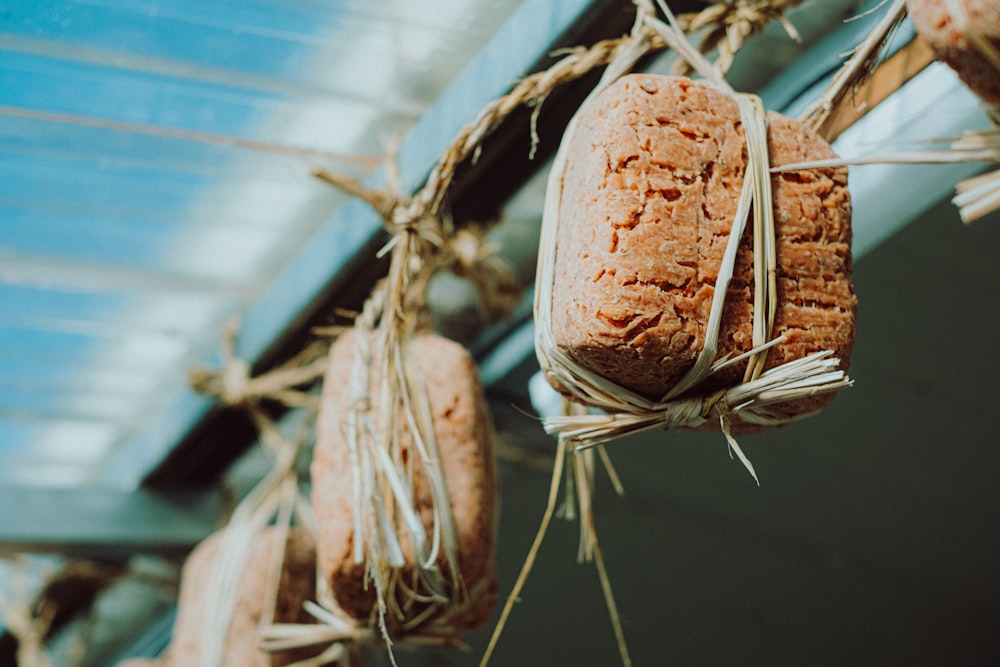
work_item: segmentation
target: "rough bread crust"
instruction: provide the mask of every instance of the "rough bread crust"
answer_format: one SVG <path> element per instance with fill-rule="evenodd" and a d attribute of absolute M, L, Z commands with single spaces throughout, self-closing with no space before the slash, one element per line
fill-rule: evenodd
<path fill-rule="evenodd" d="M 279 667 L 315 655 L 316 649 L 302 649 L 269 654 L 257 648 L 257 631 L 267 594 L 267 573 L 272 551 L 280 546 L 278 529 L 267 528 L 255 542 L 245 571 L 240 581 L 237 601 L 227 632 L 223 657 L 219 667 Z M 200 655 L 205 619 L 205 594 L 220 546 L 222 533 L 214 533 L 193 550 L 183 567 L 177 618 L 165 666 L 170 667 L 186 667 L 200 664 Z M 298 528 L 289 533 L 275 612 L 275 621 L 287 623 L 312 623 L 316 621 L 301 607 L 304 600 L 315 600 L 315 552 L 311 539 Z"/>
<path fill-rule="evenodd" d="M 937 58 L 954 69 L 965 84 L 985 102 L 995 107 L 1000 106 L 1000 73 L 994 68 L 956 27 L 946 0 L 907 0 L 906 5 L 912 24 L 919 35 L 930 44 Z M 994 0 L 958 0 L 965 10 L 974 29 L 989 40 L 995 48 L 1000 49 L 1000 4 Z"/>
<path fill-rule="evenodd" d="M 492 429 L 474 362 L 461 345 L 437 336 L 420 336 L 412 341 L 412 350 L 424 378 L 459 543 L 459 567 L 464 584 L 471 597 L 467 610 L 449 619 L 455 629 L 475 629 L 486 623 L 496 601 L 494 552 L 497 512 L 495 468 L 492 445 Z M 366 623 L 371 616 L 375 600 L 372 583 L 365 584 L 364 564 L 354 564 L 352 554 L 354 540 L 351 472 L 343 426 L 349 399 L 348 379 L 354 359 L 354 333 L 347 333 L 332 346 L 318 423 L 318 435 L 312 463 L 313 501 L 319 524 L 317 543 L 320 576 L 328 577 L 332 593 L 343 614 Z M 417 504 L 428 532 L 433 524 L 431 494 L 418 462 L 414 472 Z M 408 563 L 412 563 L 412 551 L 404 536 L 401 540 Z M 450 580 L 443 554 L 439 561 L 443 580 Z M 412 564 L 403 569 L 402 577 L 413 576 Z M 404 435 L 404 448 L 410 446 Z M 421 610 L 412 608 L 412 616 Z"/>
<path fill-rule="evenodd" d="M 621 78 L 581 110 L 565 173 L 553 286 L 552 325 L 555 342 L 580 364 L 649 399 L 658 400 L 693 364 L 703 346 L 714 286 L 736 207 L 747 159 L 742 125 L 736 104 L 727 94 L 687 78 L 637 74 Z M 834 349 L 846 370 L 854 340 L 856 301 L 851 283 L 850 208 L 845 168 L 775 174 L 772 178 L 777 239 L 779 304 L 774 332 L 790 339 L 769 352 L 768 367 L 820 350 Z M 753 292 L 751 229 L 748 225 L 727 297 L 720 340 L 720 355 L 750 350 Z M 769 113 L 771 164 L 834 157 L 828 145 L 803 124 Z M 828 394 L 784 406 L 783 412 L 795 414 L 816 409 L 833 397 Z M 733 384 L 743 375 L 743 366 L 703 383 L 702 390 Z"/>

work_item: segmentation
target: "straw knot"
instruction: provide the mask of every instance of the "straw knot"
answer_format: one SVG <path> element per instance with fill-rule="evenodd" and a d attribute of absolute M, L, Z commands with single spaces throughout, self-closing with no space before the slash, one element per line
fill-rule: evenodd
<path fill-rule="evenodd" d="M 413 201 L 405 202 L 399 200 L 391 212 L 386 218 L 387 223 L 394 229 L 408 231 L 415 230 L 426 217 L 423 208 Z"/>
<path fill-rule="evenodd" d="M 728 389 L 723 388 L 701 399 L 701 404 L 700 417 L 706 420 L 713 414 L 728 414 L 730 411 L 726 398 Z"/>
<path fill-rule="evenodd" d="M 696 428 L 700 426 L 706 421 L 707 415 L 703 406 L 706 399 L 696 398 L 677 400 L 665 406 L 661 412 L 662 418 L 662 429 L 667 430 L 679 427 Z"/>
<path fill-rule="evenodd" d="M 245 359 L 235 358 L 229 360 L 221 374 L 221 390 L 218 396 L 222 402 L 228 405 L 235 406 L 243 404 L 249 400 L 250 374 L 250 365 Z"/>
<path fill-rule="evenodd" d="M 448 244 L 453 260 L 452 271 L 459 275 L 468 275 L 475 271 L 480 263 L 485 259 L 493 255 L 498 250 L 496 246 L 486 242 L 484 233 L 478 228 L 465 228 L 458 230 Z"/>
<path fill-rule="evenodd" d="M 245 359 L 231 358 L 226 361 L 223 370 L 212 370 L 200 368 L 193 369 L 189 374 L 189 383 L 192 389 L 199 393 L 214 397 L 221 403 L 230 407 L 244 406 L 251 403 L 252 396 L 250 370 L 250 365 Z"/>

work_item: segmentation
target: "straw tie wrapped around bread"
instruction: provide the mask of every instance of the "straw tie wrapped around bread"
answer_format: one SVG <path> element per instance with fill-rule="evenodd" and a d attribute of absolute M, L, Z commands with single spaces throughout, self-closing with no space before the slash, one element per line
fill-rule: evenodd
<path fill-rule="evenodd" d="M 432 612 L 429 622 L 444 619 L 442 631 L 475 629 L 486 622 L 496 600 L 494 556 L 497 504 L 491 428 L 474 362 L 462 346 L 442 337 L 416 335 L 408 345 L 422 376 L 416 391 L 426 391 L 449 501 L 457 539 L 459 589 L 449 586 L 454 579 L 442 552 L 437 561 L 438 579 L 452 602 Z M 354 362 L 355 332 L 342 335 L 331 348 L 329 369 L 324 386 L 312 467 L 313 503 L 318 520 L 317 546 L 320 576 L 326 578 L 338 614 L 366 625 L 374 613 L 375 589 L 366 579 L 366 563 L 356 563 L 352 555 L 357 537 L 354 528 L 354 482 L 346 432 L 346 416 L 351 395 L 348 379 Z M 428 537 L 434 528 L 432 493 L 409 432 L 405 427 L 400 437 L 404 460 L 411 464 L 414 503 Z M 414 587 L 415 573 L 413 547 L 405 529 L 396 530 L 407 563 L 396 572 L 408 587 Z M 413 603 L 398 586 L 395 601 L 408 621 L 428 611 L 426 603 Z M 377 405 L 377 379 L 383 371 L 377 354 L 373 364 L 373 405 Z M 385 619 L 390 625 L 400 620 L 390 616 Z"/>
<path fill-rule="evenodd" d="M 579 364 L 649 400 L 658 401 L 690 369 L 703 347 L 714 287 L 737 204 L 747 160 L 745 139 L 737 105 L 728 94 L 686 78 L 638 74 L 621 77 L 581 109 L 566 158 L 552 289 L 551 326 L 555 343 Z M 845 168 L 773 174 L 772 179 L 776 233 L 778 303 L 772 337 L 784 334 L 786 341 L 768 351 L 767 368 L 822 350 L 834 350 L 846 370 L 854 338 L 856 301 L 851 281 L 850 207 Z M 726 298 L 719 343 L 719 356 L 749 351 L 752 345 L 753 273 L 751 230 L 747 226 Z M 802 125 L 771 112 L 768 140 L 772 165 L 834 157 L 827 143 Z M 740 383 L 746 362 L 713 375 L 692 390 L 701 394 Z M 776 406 L 788 416 L 815 410 L 833 397 L 831 392 Z"/>
<path fill-rule="evenodd" d="M 996 0 L 906 0 L 907 11 L 918 34 L 930 44 L 937 58 L 952 67 L 967 86 L 984 101 L 995 107 L 1000 106 L 1000 3 Z"/>
<path fill-rule="evenodd" d="M 315 652 L 304 649 L 268 654 L 258 648 L 258 627 L 261 622 L 269 623 L 273 619 L 261 619 L 266 602 L 273 593 L 274 582 L 269 580 L 269 570 L 275 550 L 280 548 L 281 530 L 267 527 L 255 540 L 244 571 L 239 579 L 238 594 L 226 634 L 220 663 L 211 667 L 280 667 L 311 656 Z M 185 564 L 182 574 L 177 618 L 166 662 L 167 667 L 202 666 L 203 644 L 206 638 L 205 628 L 211 623 L 206 608 L 206 595 L 224 534 L 218 531 L 193 549 Z M 301 529 L 293 529 L 288 533 L 273 622 L 280 623 L 310 623 L 315 621 L 302 608 L 303 601 L 315 599 L 315 550 L 311 539 Z"/>

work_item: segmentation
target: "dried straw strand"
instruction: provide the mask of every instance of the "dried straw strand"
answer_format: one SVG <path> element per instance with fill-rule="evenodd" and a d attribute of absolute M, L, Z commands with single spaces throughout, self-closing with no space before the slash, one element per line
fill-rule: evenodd
<path fill-rule="evenodd" d="M 533 542 L 526 556 L 513 587 L 505 602 L 496 625 L 478 667 L 487 667 L 498 644 L 500 638 L 515 604 L 520 600 L 520 596 L 539 553 L 546 534 L 558 504 L 559 490 L 563 477 L 563 472 L 567 455 L 567 448 L 561 442 L 557 447 L 550 484 L 547 504 Z"/>
<path fill-rule="evenodd" d="M 772 21 L 777 20 L 792 40 L 800 41 L 801 37 L 786 15 L 787 11 L 801 4 L 805 0 L 726 0 L 715 2 L 699 12 L 677 15 L 678 24 L 685 33 L 693 34 L 706 31 L 699 44 L 700 53 L 707 54 L 716 48 L 718 53 L 714 66 L 717 73 L 724 76 L 731 66 L 737 53 L 751 36 L 760 32 Z M 686 74 L 691 68 L 684 59 L 677 63 L 677 73 Z"/>
<path fill-rule="evenodd" d="M 957 193 L 952 202 L 958 207 L 961 218 L 966 223 L 972 223 L 989 214 L 1000 209 L 1000 168 L 996 170 L 960 181 L 956 186 Z"/>
<path fill-rule="evenodd" d="M 235 343 L 238 327 L 235 322 L 229 324 L 223 334 L 222 347 L 223 365 L 221 369 L 194 368 L 189 373 L 189 385 L 196 391 L 216 398 L 225 405 L 233 407 L 246 407 L 255 405 L 265 399 L 276 400 L 289 407 L 315 408 L 318 400 L 306 388 L 316 383 L 322 376 L 326 367 L 326 352 L 328 344 L 322 340 L 311 342 L 293 357 L 281 365 L 261 375 L 252 376 L 249 362 L 236 356 Z"/>
<path fill-rule="evenodd" d="M 852 56 L 842 67 L 822 95 L 804 111 L 799 119 L 822 136 L 825 124 L 836 107 L 843 103 L 850 94 L 867 79 L 879 57 L 882 49 L 889 37 L 906 16 L 905 0 L 894 0 L 885 14 L 865 39 L 855 50 Z"/>
<path fill-rule="evenodd" d="M 598 572 L 598 576 L 606 606 L 608 611 L 623 667 L 632 667 L 632 662 L 624 633 L 624 629 L 612 589 L 611 581 L 600 546 L 595 539 L 593 546 L 594 561 Z"/>
<path fill-rule="evenodd" d="M 978 131 L 967 131 L 955 138 L 936 140 L 949 143 L 945 150 L 922 150 L 876 153 L 862 156 L 834 158 L 829 160 L 809 161 L 774 167 L 770 170 L 775 173 L 817 168 L 873 164 L 919 164 L 981 162 L 1000 165 L 1000 127 Z M 993 171 L 966 179 L 956 184 L 957 195 L 951 200 L 959 209 L 960 216 L 965 223 L 970 223 L 1000 209 L 1000 170 Z"/>

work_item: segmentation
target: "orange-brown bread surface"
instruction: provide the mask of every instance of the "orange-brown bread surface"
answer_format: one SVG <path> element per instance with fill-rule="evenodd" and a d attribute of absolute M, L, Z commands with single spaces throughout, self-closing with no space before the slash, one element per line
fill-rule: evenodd
<path fill-rule="evenodd" d="M 226 634 L 221 667 L 280 667 L 317 654 L 315 648 L 275 653 L 272 658 L 257 647 L 258 629 L 265 601 L 270 593 L 267 580 L 272 550 L 280 547 L 280 531 L 269 527 L 255 541 L 245 570 L 239 581 L 237 601 Z M 221 542 L 222 533 L 215 533 L 194 549 L 185 564 L 182 575 L 177 617 L 166 663 L 167 667 L 184 667 L 200 665 L 206 618 L 205 597 Z M 275 611 L 275 623 L 312 623 L 316 621 L 301 607 L 305 600 L 315 600 L 315 552 L 312 540 L 297 528 L 289 533 Z"/>
<path fill-rule="evenodd" d="M 497 506 L 495 468 L 492 445 L 492 429 L 474 362 L 461 345 L 437 336 L 416 336 L 411 345 L 425 384 L 457 534 L 459 567 L 464 585 L 470 596 L 463 611 L 448 620 L 455 629 L 474 629 L 486 623 L 497 598 L 494 559 Z M 344 426 L 350 395 L 348 380 L 354 360 L 354 332 L 343 335 L 331 348 L 329 368 L 323 390 L 317 441 L 312 464 L 313 502 L 319 524 L 317 546 L 320 575 L 328 578 L 335 600 L 344 615 L 367 623 L 375 602 L 373 584 L 365 584 L 365 566 L 353 562 L 353 481 Z M 433 523 L 431 492 L 419 462 L 415 462 L 414 482 L 417 505 L 429 536 Z M 401 574 L 412 577 L 413 554 L 404 530 L 401 541 L 408 563 Z M 402 445 L 414 458 L 411 435 L 404 433 Z M 443 580 L 450 580 L 443 554 L 439 560 Z M 379 360 L 375 360 L 373 382 L 377 383 Z M 463 595 L 456 590 L 453 600 Z"/>
<path fill-rule="evenodd" d="M 634 74 L 616 81 L 579 112 L 578 125 L 567 154 L 553 284 L 552 325 L 555 342 L 580 364 L 649 399 L 658 400 L 693 364 L 703 346 L 714 287 L 736 209 L 747 159 L 742 125 L 736 102 L 725 93 L 683 77 Z M 785 334 L 789 339 L 769 352 L 768 367 L 820 350 L 833 349 L 847 368 L 855 334 L 856 300 L 851 282 L 850 207 L 845 168 L 779 173 L 772 176 L 778 264 L 778 307 L 773 335 Z M 750 227 L 748 223 L 727 297 L 720 339 L 720 355 L 745 351 L 752 347 L 753 273 Z M 772 165 L 834 157 L 827 143 L 799 123 L 770 113 L 769 146 Z M 742 377 L 745 363 L 701 385 L 704 390 L 734 384 Z M 788 415 L 813 410 L 830 400 L 832 393 L 787 405 Z"/>
<path fill-rule="evenodd" d="M 951 67 L 969 88 L 983 100 L 994 107 L 1000 106 L 1000 73 L 957 27 L 946 0 L 906 0 L 907 10 L 914 28 L 920 36 L 930 44 L 937 58 Z M 990 43 L 996 51 L 1000 54 L 1000 3 L 995 0 L 955 0 L 965 11 L 972 29 Z"/>

